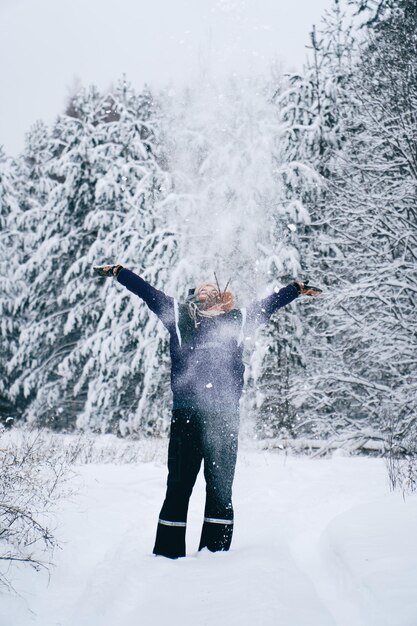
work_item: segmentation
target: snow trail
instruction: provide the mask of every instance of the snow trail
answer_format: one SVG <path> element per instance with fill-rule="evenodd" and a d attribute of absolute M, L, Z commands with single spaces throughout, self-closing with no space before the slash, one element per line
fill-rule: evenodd
<path fill-rule="evenodd" d="M 196 552 L 203 514 L 204 482 L 200 475 L 191 502 L 187 535 L 188 558 L 173 561 L 151 555 L 159 510 L 165 490 L 166 470 L 163 464 L 154 462 L 131 465 L 87 465 L 79 468 L 79 492 L 72 502 L 65 503 L 60 513 L 58 533 L 63 541 L 62 550 L 56 553 L 56 565 L 49 584 L 44 575 L 25 570 L 16 570 L 14 583 L 22 597 L 3 596 L 0 605 L 0 626 L 65 626 L 164 625 L 169 623 L 175 626 L 276 626 L 415 626 L 417 622 L 417 602 L 414 591 L 417 586 L 417 541 L 414 530 L 417 520 L 417 498 L 413 496 L 404 501 L 399 494 L 389 494 L 383 461 L 377 459 L 343 458 L 316 460 L 288 457 L 272 452 L 262 452 L 243 447 L 239 455 L 234 494 L 236 529 L 231 551 L 227 553 Z"/>

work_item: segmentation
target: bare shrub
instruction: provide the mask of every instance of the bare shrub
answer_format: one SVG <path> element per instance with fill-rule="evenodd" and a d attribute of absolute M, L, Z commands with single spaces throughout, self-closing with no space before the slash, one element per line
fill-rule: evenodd
<path fill-rule="evenodd" d="M 75 465 L 112 463 L 117 464 L 130 464 L 165 460 L 167 443 L 165 439 L 122 440 L 110 435 L 99 436 L 89 433 L 68 434 L 54 433 L 45 429 L 25 428 L 6 429 L 0 425 L 0 462 L 2 470 L 0 474 L 0 587 L 12 588 L 12 566 L 18 564 L 28 565 L 38 570 L 51 570 L 54 549 L 59 548 L 59 541 L 55 534 L 55 513 L 60 502 L 74 493 Z"/>
<path fill-rule="evenodd" d="M 394 415 L 393 411 L 389 409 L 383 409 L 383 421 L 386 438 L 386 444 L 385 459 L 388 475 L 389 483 L 391 490 L 401 489 L 404 496 L 417 491 L 417 438 L 416 427 L 414 423 L 409 424 L 405 427 L 404 422 Z"/>
<path fill-rule="evenodd" d="M 44 568 L 48 570 L 53 550 L 58 544 L 54 532 L 54 511 L 60 498 L 70 493 L 68 480 L 70 476 L 70 467 L 73 461 L 70 453 L 61 447 L 51 445 L 51 439 L 41 430 L 22 430 L 6 431 L 0 427 L 0 462 L 2 470 L 0 474 L 0 586 L 11 588 L 11 567 L 18 563 L 30 566 L 38 570 Z"/>

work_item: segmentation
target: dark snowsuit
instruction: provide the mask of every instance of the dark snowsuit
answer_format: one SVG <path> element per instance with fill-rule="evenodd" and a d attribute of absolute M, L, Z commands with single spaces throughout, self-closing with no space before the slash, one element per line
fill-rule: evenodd
<path fill-rule="evenodd" d="M 171 386 L 173 394 L 173 411 L 168 456 L 168 476 L 166 497 L 160 513 L 154 553 L 174 558 L 185 555 L 185 533 L 189 499 L 203 458 L 206 483 L 206 500 L 204 521 L 199 549 L 206 547 L 212 551 L 229 550 L 233 529 L 232 485 L 236 461 L 239 420 L 239 400 L 242 392 L 244 369 L 242 357 L 244 336 L 253 331 L 256 326 L 266 322 L 275 311 L 291 302 L 300 294 L 296 285 L 292 284 L 245 309 L 236 309 L 215 317 L 199 317 L 197 327 L 189 315 L 187 304 L 178 304 L 176 300 L 153 287 L 129 270 L 123 268 L 118 275 L 118 281 L 144 300 L 151 310 L 159 317 L 170 333 L 171 375 Z"/>

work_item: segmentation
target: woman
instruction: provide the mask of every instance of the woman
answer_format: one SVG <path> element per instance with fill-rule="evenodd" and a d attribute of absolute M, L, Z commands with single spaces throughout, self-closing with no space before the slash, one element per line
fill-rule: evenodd
<path fill-rule="evenodd" d="M 299 282 L 295 282 L 245 309 L 235 309 L 233 293 L 221 290 L 217 284 L 206 282 L 190 292 L 186 302 L 182 304 L 153 287 L 142 278 L 120 265 L 94 267 L 99 275 L 117 277 L 118 282 L 140 297 L 160 319 L 170 333 L 171 385 L 173 396 L 173 407 L 168 455 L 168 475 L 166 496 L 160 513 L 153 554 L 174 558 L 183 557 L 186 553 L 185 542 L 186 524 L 189 499 L 203 459 L 206 484 L 206 503 L 199 551 L 205 547 L 212 551 L 229 550 L 233 529 L 232 487 L 236 462 L 239 420 L 239 401 L 243 387 L 244 366 L 242 357 L 244 334 L 250 334 L 259 325 L 267 322 L 273 313 L 302 294 L 314 296 L 319 295 L 320 290 Z"/>

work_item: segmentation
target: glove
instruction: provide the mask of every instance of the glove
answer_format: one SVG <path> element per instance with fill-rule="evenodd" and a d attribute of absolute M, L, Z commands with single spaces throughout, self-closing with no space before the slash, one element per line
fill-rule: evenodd
<path fill-rule="evenodd" d="M 308 280 L 307 278 L 305 282 L 301 282 L 295 281 L 294 284 L 297 288 L 298 289 L 300 294 L 302 295 L 313 296 L 319 296 L 322 292 L 323 291 L 319 288 L 308 284 Z"/>
<path fill-rule="evenodd" d="M 107 265 L 103 266 L 94 266 L 93 269 L 99 276 L 106 277 L 117 277 L 117 276 L 122 268 L 122 266 L 120 265 Z"/>

